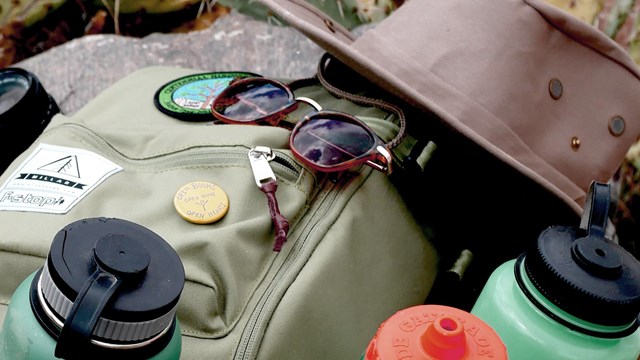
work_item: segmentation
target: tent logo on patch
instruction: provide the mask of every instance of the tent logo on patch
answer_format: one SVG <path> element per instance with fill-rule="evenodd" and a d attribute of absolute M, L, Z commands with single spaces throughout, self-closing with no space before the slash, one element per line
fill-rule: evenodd
<path fill-rule="evenodd" d="M 78 163 L 77 156 L 73 155 L 68 156 L 64 157 L 57 160 L 44 165 L 38 168 L 38 170 L 48 171 L 71 176 L 78 178 L 81 178 Z"/>
<path fill-rule="evenodd" d="M 38 170 L 60 174 L 81 179 L 77 156 L 73 155 L 69 155 L 54 161 L 38 167 Z M 83 189 L 88 185 L 55 176 L 46 175 L 34 173 L 20 173 L 17 179 L 37 181 L 52 183 L 72 188 Z"/>

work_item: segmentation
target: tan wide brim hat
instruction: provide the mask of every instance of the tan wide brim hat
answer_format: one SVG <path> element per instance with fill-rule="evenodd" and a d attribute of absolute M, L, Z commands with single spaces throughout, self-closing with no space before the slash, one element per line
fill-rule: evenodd
<path fill-rule="evenodd" d="M 303 0 L 258 0 L 292 27 L 296 28 L 337 58 L 374 82 L 414 105 L 434 113 L 456 131 L 474 141 L 496 157 L 535 181 L 581 213 L 588 187 L 592 181 L 608 182 L 620 165 L 626 153 L 640 133 L 640 72 L 638 66 L 624 49 L 593 26 L 541 0 L 408 0 L 388 17 L 358 37 Z"/>

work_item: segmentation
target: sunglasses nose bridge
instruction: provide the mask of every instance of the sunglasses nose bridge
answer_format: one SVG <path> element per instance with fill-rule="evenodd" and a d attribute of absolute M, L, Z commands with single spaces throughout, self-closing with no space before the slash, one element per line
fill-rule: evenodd
<path fill-rule="evenodd" d="M 295 111 L 298 107 L 298 102 L 293 101 L 286 105 L 282 108 L 276 111 L 271 115 L 264 118 L 263 121 L 272 126 L 279 126 L 280 122 L 286 119 L 289 113 Z M 293 125 L 289 124 L 284 127 L 290 127 Z"/>

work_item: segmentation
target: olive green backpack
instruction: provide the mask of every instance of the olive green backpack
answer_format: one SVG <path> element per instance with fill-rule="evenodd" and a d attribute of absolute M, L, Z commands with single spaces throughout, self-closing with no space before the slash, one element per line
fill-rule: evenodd
<path fill-rule="evenodd" d="M 390 177 L 365 165 L 333 176 L 315 172 L 299 164 L 289 149 L 289 130 L 280 127 L 215 124 L 210 121 L 183 121 L 159 111 L 154 105 L 154 94 L 162 85 L 187 75 L 204 71 L 152 66 L 135 72 L 113 85 L 72 116 L 56 115 L 35 143 L 11 164 L 0 178 L 0 227 L 3 235 L 0 239 L 0 320 L 4 317 L 12 294 L 20 282 L 43 265 L 53 238 L 58 231 L 76 220 L 97 217 L 121 218 L 146 227 L 164 238 L 180 255 L 187 278 L 176 312 L 182 331 L 182 359 L 358 359 L 381 322 L 400 309 L 423 303 L 434 283 L 438 258 L 426 228 L 414 219 Z M 38 191 L 37 183 L 33 188 L 11 188 L 11 182 L 44 151 L 57 153 L 59 158 L 74 156 L 85 192 L 66 202 L 39 196 L 16 198 L 18 192 Z M 214 183 L 228 195 L 228 213 L 215 223 L 201 225 L 186 221 L 176 211 L 172 200 L 181 187 L 196 180 Z M 257 146 L 272 148 L 277 160 L 270 162 L 278 181 L 277 198 L 280 210 L 290 223 L 289 237 L 280 252 L 274 251 L 274 231 L 265 196 L 256 185 L 248 157 L 249 150 Z M 364 107 L 331 95 L 317 82 L 296 90 L 296 95 L 314 99 L 325 109 L 341 110 L 358 116 L 387 140 L 397 132 L 396 119 L 374 107 Z M 299 120 L 309 109 L 302 106 L 288 117 Z"/>

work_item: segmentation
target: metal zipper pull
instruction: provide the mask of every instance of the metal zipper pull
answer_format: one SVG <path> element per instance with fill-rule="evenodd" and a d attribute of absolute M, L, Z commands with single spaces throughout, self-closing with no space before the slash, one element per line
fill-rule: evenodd
<path fill-rule="evenodd" d="M 273 251 L 280 251 L 287 238 L 287 234 L 289 230 L 289 222 L 280 212 L 275 194 L 277 189 L 277 180 L 269 162 L 275 158 L 273 151 L 267 147 L 258 146 L 251 149 L 248 154 L 251 166 L 254 176 L 256 184 L 261 191 L 266 195 L 270 213 L 275 230 L 275 241 Z"/>

